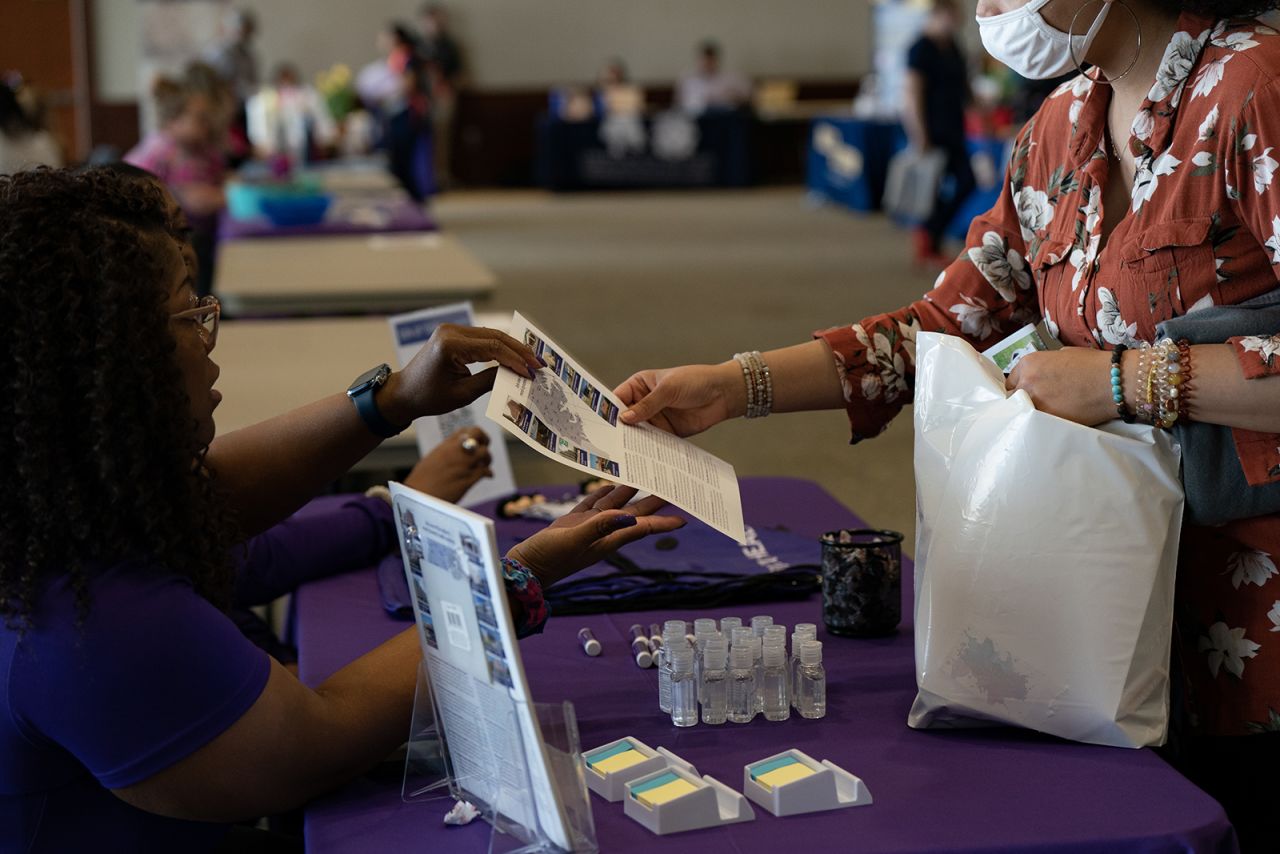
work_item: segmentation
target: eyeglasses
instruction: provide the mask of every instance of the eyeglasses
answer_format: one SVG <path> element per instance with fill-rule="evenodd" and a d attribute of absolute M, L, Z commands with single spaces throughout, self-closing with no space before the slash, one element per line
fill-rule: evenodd
<path fill-rule="evenodd" d="M 220 317 L 220 304 L 217 298 L 210 294 L 199 299 L 193 307 L 171 315 L 170 320 L 190 320 L 196 325 L 197 331 L 207 350 L 212 350 L 216 343 Z"/>

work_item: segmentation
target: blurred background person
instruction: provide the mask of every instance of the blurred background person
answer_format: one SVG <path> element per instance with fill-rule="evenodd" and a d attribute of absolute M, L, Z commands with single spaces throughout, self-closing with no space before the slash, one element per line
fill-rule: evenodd
<path fill-rule="evenodd" d="M 722 67 L 720 46 L 714 40 L 705 40 L 699 46 L 697 52 L 697 67 L 680 79 L 677 90 L 677 104 L 684 112 L 696 115 L 709 111 L 736 109 L 749 101 L 752 91 L 751 83 L 741 75 L 726 71 Z"/>
<path fill-rule="evenodd" d="M 216 140 L 219 130 L 219 114 L 209 95 L 193 88 L 185 81 L 162 77 L 155 82 L 152 90 L 159 127 L 145 138 L 125 156 L 125 161 L 148 171 L 162 180 L 177 199 L 187 217 L 191 230 L 191 241 L 199 263 L 196 281 L 198 296 L 208 294 L 212 290 L 215 239 L 218 215 L 225 205 L 224 185 L 226 172 L 224 155 Z"/>
<path fill-rule="evenodd" d="M 48 129 L 44 127 L 39 110 L 24 105 L 18 96 L 18 86 L 0 78 L 0 174 L 8 174 L 42 165 L 55 167 L 62 165 L 63 159 L 60 147 Z"/>
<path fill-rule="evenodd" d="M 940 243 L 945 230 L 976 185 L 966 145 L 965 110 L 971 99 L 966 58 L 956 39 L 959 23 L 958 8 L 955 0 L 934 0 L 920 37 L 908 50 L 903 109 L 903 123 L 911 146 L 921 152 L 937 148 L 946 154 L 944 180 L 950 178 L 950 193 L 940 192 L 932 213 L 915 231 L 913 242 L 916 264 L 945 267 L 949 260 L 942 255 Z"/>
<path fill-rule="evenodd" d="M 256 157 L 264 159 L 286 155 L 292 164 L 300 164 L 332 152 L 338 141 L 338 130 L 328 107 L 316 89 L 302 82 L 296 67 L 289 63 L 281 63 L 273 73 L 272 85 L 263 88 L 249 100 L 246 109 L 248 135 Z"/>
<path fill-rule="evenodd" d="M 422 6 L 420 12 L 422 39 L 420 47 L 421 57 L 426 62 L 430 85 L 430 112 L 433 132 L 434 160 L 434 175 L 437 188 L 447 187 L 452 182 L 451 161 L 453 128 L 459 91 L 464 83 L 465 67 L 464 56 L 460 46 L 450 30 L 447 10 L 439 4 L 429 3 Z"/>
<path fill-rule="evenodd" d="M 239 9 L 228 12 L 223 25 L 224 36 L 222 41 L 207 54 L 207 61 L 229 88 L 232 100 L 228 123 L 228 149 L 234 163 L 242 162 L 248 155 L 246 104 L 257 91 L 260 84 L 259 62 L 252 46 L 258 29 L 256 16 L 248 10 Z"/>
<path fill-rule="evenodd" d="M 257 91 L 260 81 L 258 60 L 252 46 L 257 30 L 257 20 L 251 11 L 241 9 L 228 12 L 225 24 L 225 35 L 223 41 L 210 51 L 207 58 L 209 63 L 231 87 L 239 103 L 243 104 Z"/>
<path fill-rule="evenodd" d="M 630 84 L 629 75 L 625 63 L 620 59 L 615 57 L 608 60 L 600 70 L 597 80 L 597 88 L 601 91 L 607 91 L 615 87 Z"/>
<path fill-rule="evenodd" d="M 645 94 L 643 88 L 632 83 L 629 78 L 627 67 L 621 59 L 615 57 L 608 60 L 599 72 L 593 98 L 594 107 L 597 115 L 639 115 L 643 112 L 645 104 Z"/>
<path fill-rule="evenodd" d="M 374 45 L 380 57 L 363 66 L 356 75 L 355 86 L 358 96 L 365 107 L 378 117 L 385 117 L 400 99 L 402 91 L 401 74 L 416 48 L 411 34 L 400 25 L 393 22 L 377 32 Z"/>
<path fill-rule="evenodd" d="M 436 190 L 434 174 L 433 139 L 429 85 L 425 65 L 416 55 L 410 55 L 399 75 L 400 91 L 396 103 L 386 120 L 384 138 L 390 172 L 415 202 L 422 203 Z"/>
<path fill-rule="evenodd" d="M 189 92 L 203 96 L 209 101 L 211 122 L 209 136 L 210 143 L 218 148 L 229 165 L 237 166 L 248 158 L 250 152 L 244 125 L 243 104 L 239 101 L 232 85 L 225 80 L 217 69 L 209 63 L 197 61 L 188 64 L 183 71 L 182 82 Z"/>

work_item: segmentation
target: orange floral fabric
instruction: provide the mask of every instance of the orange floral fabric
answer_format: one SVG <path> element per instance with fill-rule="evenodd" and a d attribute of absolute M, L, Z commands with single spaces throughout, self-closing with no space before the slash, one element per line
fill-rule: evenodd
<path fill-rule="evenodd" d="M 1024 325 L 1044 319 L 1051 332 L 1067 345 L 1107 349 L 1154 340 L 1159 322 L 1210 306 L 1238 303 L 1277 289 L 1280 267 L 1280 80 L 1280 16 L 1230 23 L 1183 14 L 1127 140 L 1138 167 L 1127 211 L 1102 243 L 1104 187 L 1113 179 L 1105 146 L 1110 87 L 1084 75 L 1058 88 L 1018 135 L 1007 175 L 1007 190 L 993 209 L 972 222 L 963 252 L 919 301 L 897 311 L 818 333 L 834 350 L 855 442 L 878 434 L 911 398 L 914 376 L 914 338 L 921 329 L 963 336 L 981 350 Z M 1280 554 L 1280 516 L 1264 516 L 1212 529 L 1184 526 L 1178 584 L 1179 637 L 1193 720 L 1205 732 L 1230 735 L 1280 728 L 1280 582 L 1273 556 Z M 1239 455 L 1250 484 L 1280 481 L 1280 435 L 1235 431 Z M 1254 379 L 1280 373 L 1280 334 L 1231 339 L 1244 377 Z"/>

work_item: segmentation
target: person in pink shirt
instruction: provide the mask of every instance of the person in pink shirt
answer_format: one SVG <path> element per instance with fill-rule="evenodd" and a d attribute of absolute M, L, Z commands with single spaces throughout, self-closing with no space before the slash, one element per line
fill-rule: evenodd
<path fill-rule="evenodd" d="M 224 184 L 226 169 L 224 156 L 216 141 L 219 127 L 217 107 L 207 95 L 171 78 L 159 78 L 152 89 L 159 126 L 126 155 L 125 161 L 148 171 L 162 180 L 181 204 L 192 229 L 192 242 L 199 260 L 197 290 L 201 296 L 210 292 L 212 283 L 213 249 L 218 214 L 225 205 Z"/>

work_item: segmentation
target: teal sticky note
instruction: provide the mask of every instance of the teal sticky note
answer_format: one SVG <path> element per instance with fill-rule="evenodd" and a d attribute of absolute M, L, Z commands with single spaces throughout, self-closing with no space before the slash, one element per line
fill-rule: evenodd
<path fill-rule="evenodd" d="M 751 775 L 753 779 L 757 778 L 765 774 L 778 768 L 798 763 L 799 760 L 793 756 L 789 755 L 762 762 L 751 767 Z"/>
<path fill-rule="evenodd" d="M 585 757 L 588 764 L 592 765 L 618 754 L 635 749 L 631 742 L 627 740 L 623 740 L 617 744 L 610 747 L 591 754 Z"/>
<path fill-rule="evenodd" d="M 672 772 L 667 772 L 631 788 L 631 794 L 634 797 L 643 792 L 664 786 L 681 778 L 676 774 Z"/>

